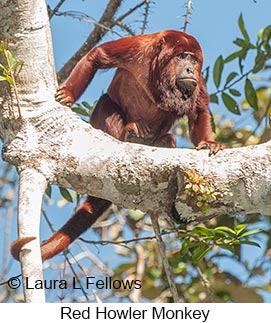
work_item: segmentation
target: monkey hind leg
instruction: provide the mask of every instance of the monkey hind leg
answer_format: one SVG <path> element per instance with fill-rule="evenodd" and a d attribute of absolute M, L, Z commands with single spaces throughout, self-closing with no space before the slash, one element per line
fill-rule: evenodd
<path fill-rule="evenodd" d="M 97 129 L 102 130 L 117 139 L 122 140 L 122 136 L 124 129 L 125 124 L 127 123 L 126 119 L 127 119 L 121 107 L 117 104 L 110 98 L 108 94 L 104 94 L 99 100 L 96 105 L 94 110 L 90 118 L 90 124 Z"/>
<path fill-rule="evenodd" d="M 51 258 L 66 249 L 73 241 L 94 224 L 99 217 L 106 211 L 112 202 L 105 200 L 89 196 L 88 196 L 85 202 L 78 208 L 74 214 L 67 223 L 47 240 L 41 244 L 41 250 L 42 260 L 45 260 Z M 19 254 L 22 248 L 25 244 L 33 239 L 22 238 L 16 240 L 11 247 L 11 253 L 15 259 L 19 260 Z"/>
<path fill-rule="evenodd" d="M 158 139 L 155 143 L 156 148 L 157 147 L 172 148 L 176 148 L 176 137 L 172 134 L 165 134 L 165 135 L 159 138 Z"/>

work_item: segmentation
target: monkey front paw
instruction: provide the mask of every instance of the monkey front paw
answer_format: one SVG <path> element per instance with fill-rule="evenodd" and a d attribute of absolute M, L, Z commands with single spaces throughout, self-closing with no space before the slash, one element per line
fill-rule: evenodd
<path fill-rule="evenodd" d="M 74 101 L 74 99 L 72 93 L 67 89 L 66 84 L 63 84 L 58 87 L 56 92 L 55 95 L 55 100 L 63 105 L 70 107 L 73 105 Z"/>
<path fill-rule="evenodd" d="M 225 145 L 215 141 L 201 141 L 196 147 L 197 150 L 205 149 L 209 149 L 209 156 L 214 155 L 220 150 L 223 150 L 225 147 Z"/>

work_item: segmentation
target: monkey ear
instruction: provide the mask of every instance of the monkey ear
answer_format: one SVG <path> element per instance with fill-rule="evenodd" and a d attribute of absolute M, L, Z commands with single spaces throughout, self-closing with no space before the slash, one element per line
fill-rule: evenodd
<path fill-rule="evenodd" d="M 160 44 L 162 45 L 162 44 L 166 43 L 166 37 L 167 36 L 163 35 L 160 40 Z"/>
<path fill-rule="evenodd" d="M 161 60 L 163 60 L 162 58 L 165 57 L 167 57 L 167 52 L 168 48 L 167 43 L 167 39 L 166 35 L 163 35 L 159 40 L 155 46 L 155 51 L 156 55 L 162 56 L 162 57 Z"/>
<path fill-rule="evenodd" d="M 158 44 L 160 50 L 162 50 L 162 49 L 164 46 L 166 42 L 166 37 L 164 36 L 162 36 Z"/>

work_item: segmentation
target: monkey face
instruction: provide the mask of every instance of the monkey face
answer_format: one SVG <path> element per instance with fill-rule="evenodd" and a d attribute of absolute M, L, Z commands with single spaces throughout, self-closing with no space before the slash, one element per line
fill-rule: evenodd
<path fill-rule="evenodd" d="M 188 52 L 184 52 L 182 53 L 178 53 L 174 58 L 176 66 L 176 85 L 183 95 L 185 99 L 191 97 L 198 84 L 199 78 L 199 74 L 200 66 L 198 58 L 192 53 Z"/>

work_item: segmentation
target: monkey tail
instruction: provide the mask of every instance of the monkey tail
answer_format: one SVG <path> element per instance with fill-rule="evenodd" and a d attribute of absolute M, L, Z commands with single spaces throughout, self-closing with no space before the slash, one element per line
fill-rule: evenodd
<path fill-rule="evenodd" d="M 13 257 L 17 260 L 19 260 L 19 255 L 21 250 L 24 245 L 31 241 L 36 239 L 36 237 L 23 237 L 18 239 L 13 242 L 10 249 L 11 249 L 11 253 Z"/>
<path fill-rule="evenodd" d="M 78 208 L 74 214 L 67 223 L 47 240 L 41 244 L 41 255 L 43 261 L 47 259 L 51 258 L 64 250 L 78 237 L 95 223 L 98 218 L 102 215 L 111 204 L 111 202 L 106 200 L 88 196 L 85 202 Z M 35 237 L 24 237 L 16 240 L 12 243 L 11 248 L 11 253 L 13 257 L 17 260 L 19 260 L 19 255 L 22 248 L 25 244 L 35 239 Z"/>

